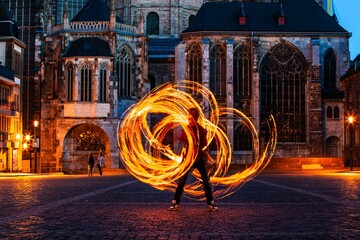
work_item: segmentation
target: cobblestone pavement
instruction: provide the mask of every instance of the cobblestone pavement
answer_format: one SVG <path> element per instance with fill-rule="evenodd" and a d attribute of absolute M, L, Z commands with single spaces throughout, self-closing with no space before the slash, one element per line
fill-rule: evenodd
<path fill-rule="evenodd" d="M 183 199 L 180 211 L 172 212 L 167 211 L 173 193 L 158 191 L 136 180 L 128 174 L 105 175 L 90 178 L 84 175 L 70 176 L 38 175 L 7 177 L 0 177 L 0 239 L 317 239 L 360 239 L 360 172 L 309 172 L 305 174 L 290 173 L 274 174 L 263 173 L 257 176 L 253 181 L 249 182 L 234 194 L 217 202 L 220 209 L 218 212 L 208 212 L 204 202 Z"/>

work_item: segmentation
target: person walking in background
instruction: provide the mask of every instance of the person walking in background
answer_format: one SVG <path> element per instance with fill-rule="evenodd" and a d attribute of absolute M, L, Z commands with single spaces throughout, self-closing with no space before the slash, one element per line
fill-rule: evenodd
<path fill-rule="evenodd" d="M 102 175 L 102 171 L 105 164 L 105 160 L 102 153 L 99 153 L 97 165 L 99 170 L 100 176 Z"/>
<path fill-rule="evenodd" d="M 89 168 L 88 173 L 89 178 L 91 176 L 93 176 L 93 170 L 95 162 L 94 158 L 92 153 L 89 154 L 88 163 Z"/>

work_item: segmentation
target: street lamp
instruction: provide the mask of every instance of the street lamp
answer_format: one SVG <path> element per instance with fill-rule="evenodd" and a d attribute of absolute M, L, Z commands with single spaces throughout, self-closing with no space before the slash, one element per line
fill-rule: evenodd
<path fill-rule="evenodd" d="M 353 171 L 353 138 L 352 140 L 353 136 L 353 124 L 355 121 L 354 117 L 353 116 L 349 116 L 348 119 L 350 131 L 349 130 L 350 148 L 350 171 Z"/>
<path fill-rule="evenodd" d="M 40 173 L 40 167 L 38 167 L 37 154 L 37 147 L 38 147 L 37 145 L 36 130 L 39 125 L 39 121 L 35 120 L 34 123 L 34 141 L 33 145 L 34 151 L 35 167 L 35 171 L 37 174 L 38 170 Z"/>

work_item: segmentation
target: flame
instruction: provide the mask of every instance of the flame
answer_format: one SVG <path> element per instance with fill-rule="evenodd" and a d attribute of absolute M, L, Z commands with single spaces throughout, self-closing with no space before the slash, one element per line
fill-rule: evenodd
<path fill-rule="evenodd" d="M 127 109 L 123 115 L 123 121 L 118 124 L 117 139 L 121 160 L 128 171 L 139 180 L 161 190 L 168 190 L 175 191 L 177 185 L 176 180 L 183 176 L 191 167 L 198 151 L 195 135 L 188 126 L 188 109 L 197 108 L 200 114 L 199 124 L 207 130 L 207 143 L 215 142 L 217 154 L 208 156 L 210 182 L 214 188 L 213 195 L 215 199 L 223 198 L 230 195 L 236 191 L 244 184 L 252 179 L 261 172 L 271 159 L 275 150 L 277 134 L 274 118 L 270 115 L 267 125 L 270 135 L 264 151 L 260 153 L 259 139 L 256 129 L 249 118 L 243 113 L 237 109 L 219 107 L 213 94 L 202 85 L 192 81 L 185 80 L 174 84 L 168 83 L 159 86 L 150 92 L 137 103 Z M 249 168 L 233 173 L 228 172 L 232 157 L 231 145 L 224 131 L 218 125 L 221 116 L 232 119 L 238 118 L 244 126 L 248 128 L 252 135 L 253 149 L 253 163 Z M 204 192 L 199 172 L 194 170 L 192 174 L 197 180 L 184 186 L 184 197 L 204 200 Z M 190 147 L 184 146 L 177 136 L 182 130 Z M 154 127 L 149 125 L 151 117 L 158 118 Z M 170 135 L 173 142 L 166 143 Z M 202 109 L 207 109 L 203 113 Z"/>

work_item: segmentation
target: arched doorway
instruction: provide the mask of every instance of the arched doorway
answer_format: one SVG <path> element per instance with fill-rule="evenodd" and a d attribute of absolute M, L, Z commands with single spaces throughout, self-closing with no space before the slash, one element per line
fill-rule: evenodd
<path fill-rule="evenodd" d="M 95 157 L 95 162 L 97 159 L 98 153 L 101 152 L 106 156 L 109 156 L 110 150 L 110 142 L 108 137 L 106 133 L 99 127 L 95 125 L 91 124 L 82 124 L 76 126 L 69 130 L 65 137 L 64 142 L 64 151 L 62 167 L 64 173 L 72 174 L 79 173 L 86 173 L 88 164 L 88 157 L 89 153 L 93 153 Z"/>
<path fill-rule="evenodd" d="M 326 139 L 326 147 L 325 145 L 326 152 L 326 156 L 329 157 L 339 157 L 340 155 L 340 139 L 337 137 L 333 136 Z"/>

